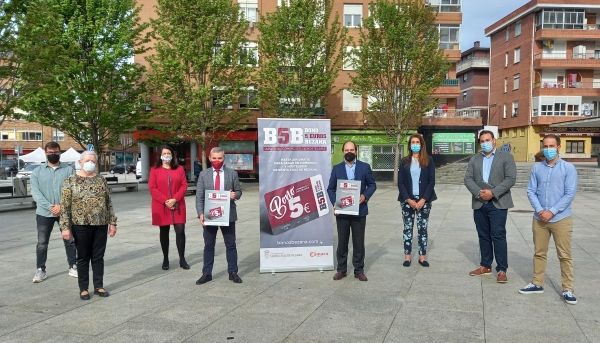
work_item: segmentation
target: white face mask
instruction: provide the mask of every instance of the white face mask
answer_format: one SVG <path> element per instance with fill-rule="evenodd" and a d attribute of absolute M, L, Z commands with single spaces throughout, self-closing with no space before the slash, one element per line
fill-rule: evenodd
<path fill-rule="evenodd" d="M 163 155 L 162 157 L 161 155 L 161 160 L 167 163 L 171 162 L 172 158 L 172 156 L 168 155 Z"/>
<path fill-rule="evenodd" d="M 95 171 L 95 163 L 92 161 L 88 161 L 84 163 L 83 164 L 83 170 L 89 173 Z"/>

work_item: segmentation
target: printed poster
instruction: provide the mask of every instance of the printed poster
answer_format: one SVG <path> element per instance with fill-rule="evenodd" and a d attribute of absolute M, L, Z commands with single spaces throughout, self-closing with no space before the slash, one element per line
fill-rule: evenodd
<path fill-rule="evenodd" d="M 229 226 L 230 210 L 230 191 L 207 190 L 205 193 L 204 220 L 206 226 Z"/>
<path fill-rule="evenodd" d="M 260 263 L 260 273 L 294 271 L 333 270 L 333 244 L 332 207 L 328 201 L 326 191 L 331 171 L 331 136 L 329 120 L 293 119 L 278 119 L 258 118 L 259 159 Z"/>
<path fill-rule="evenodd" d="M 344 180 L 338 179 L 338 182 L 336 192 L 336 206 L 334 212 L 336 214 L 340 214 L 353 215 L 357 216 L 359 213 L 361 183 L 361 181 L 353 180 Z"/>

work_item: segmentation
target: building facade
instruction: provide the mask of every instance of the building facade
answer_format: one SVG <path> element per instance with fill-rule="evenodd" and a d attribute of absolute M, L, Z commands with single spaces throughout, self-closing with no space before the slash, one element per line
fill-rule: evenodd
<path fill-rule="evenodd" d="M 480 111 L 483 123 L 487 126 L 488 114 L 489 80 L 490 52 L 490 48 L 480 46 L 480 41 L 475 41 L 473 47 L 461 53 L 461 59 L 456 66 L 456 72 L 460 85 L 461 93 L 457 100 L 457 110 L 464 110 L 462 111 L 475 110 Z"/>
<path fill-rule="evenodd" d="M 495 108 L 490 105 L 489 124 L 498 126 L 499 134 L 498 144 L 506 151 L 511 151 L 517 161 L 533 161 L 540 150 L 543 137 L 547 134 L 554 133 L 563 136 L 561 155 L 565 159 L 589 161 L 600 149 L 600 131 L 585 124 L 575 124 L 579 120 L 600 116 L 600 23 L 600 3 L 596 0 L 571 0 L 567 2 L 559 0 L 532 0 L 486 29 L 486 35 L 491 38 L 490 89 L 490 104 L 496 104 Z M 573 122 L 570 128 L 560 123 Z"/>

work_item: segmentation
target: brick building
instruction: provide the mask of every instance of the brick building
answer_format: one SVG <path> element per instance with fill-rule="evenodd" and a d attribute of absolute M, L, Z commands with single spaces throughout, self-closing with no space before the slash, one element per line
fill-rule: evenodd
<path fill-rule="evenodd" d="M 480 42 L 476 41 L 473 47 L 461 53 L 461 59 L 456 65 L 456 75 L 460 82 L 461 94 L 457 100 L 457 110 L 462 110 L 466 111 L 473 110 L 480 111 L 483 123 L 487 125 L 488 115 L 489 80 L 490 48 L 480 46 Z"/>
<path fill-rule="evenodd" d="M 456 63 L 460 58 L 460 28 L 462 21 L 461 0 L 424 0 L 426 4 L 438 12 L 436 23 L 441 36 L 440 47 L 452 62 L 452 66 L 443 85 L 431 95 L 440 102 L 440 110 L 429 113 L 425 116 L 420 130 L 430 142 L 435 132 L 475 133 L 482 125 L 480 114 L 476 110 L 464 116 L 464 112 L 456 112 L 456 99 L 460 93 L 459 81 L 456 76 Z M 368 149 L 358 149 L 362 152 L 369 150 L 373 161 L 378 159 L 387 162 L 380 165 L 373 163 L 373 169 L 377 172 L 390 172 L 393 166 L 388 161 L 393 161 L 394 151 L 383 133 L 370 125 L 361 111 L 367 106 L 367 100 L 353 95 L 346 89 L 351 81 L 349 75 L 354 72 L 350 67 L 344 66 L 334 84 L 334 91 L 342 90 L 328 97 L 329 104 L 323 114 L 314 117 L 331 119 L 333 142 L 332 161 L 340 161 L 342 157 L 341 144 L 347 139 L 353 139 L 358 145 Z M 243 120 L 242 124 L 246 125 L 247 129 L 228 136 L 217 144 L 228 153 L 257 153 L 257 118 L 263 117 L 263 113 L 258 109 L 254 109 L 250 117 Z M 335 1 L 333 11 L 338 13 L 345 26 L 349 28 L 349 33 L 357 42 L 359 34 L 358 24 L 369 15 L 368 6 L 370 0 L 357 0 L 355 1 Z M 243 13 L 250 22 L 255 23 L 259 21 L 259 13 L 274 12 L 281 1 L 269 0 L 237 0 Z M 195 142 L 182 142 L 176 149 L 180 159 L 186 170 L 190 172 L 192 161 L 202 153 Z M 141 152 L 144 174 L 156 157 L 156 150 L 141 144 Z M 152 0 L 146 0 L 140 16 L 144 22 L 156 16 L 153 8 L 156 3 Z M 249 45 L 256 50 L 258 31 L 252 23 L 248 30 Z M 135 55 L 136 63 L 147 65 L 145 58 L 151 51 L 144 55 Z M 435 156 L 439 160 L 458 159 L 449 151 L 445 151 L 446 156 Z M 136 133 L 137 137 L 149 133 L 142 130 Z M 260 51 L 255 51 L 256 56 L 260 59 Z M 427 150 L 431 151 L 432 145 L 428 144 Z M 143 175 L 141 179 L 146 180 L 147 175 Z"/>
<path fill-rule="evenodd" d="M 490 86 L 490 104 L 498 104 L 489 113 L 490 125 L 497 125 L 499 130 L 499 144 L 503 149 L 512 153 L 517 161 L 533 161 L 545 134 L 554 133 L 564 136 L 561 151 L 563 158 L 577 160 L 590 160 L 600 147 L 600 132 L 589 119 L 600 115 L 600 7 L 598 0 L 571 0 L 567 3 L 561 0 L 533 0 L 522 6 L 484 30 L 491 39 Z M 587 119 L 584 124 L 576 122 L 583 119 Z"/>

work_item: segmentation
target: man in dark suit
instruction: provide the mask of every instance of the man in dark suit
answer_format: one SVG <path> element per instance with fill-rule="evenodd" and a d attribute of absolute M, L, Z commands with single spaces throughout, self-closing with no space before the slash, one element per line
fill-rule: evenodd
<path fill-rule="evenodd" d="M 235 283 L 242 283 L 242 279 L 238 276 L 237 253 L 235 237 L 235 223 L 237 220 L 237 214 L 235 200 L 241 199 L 242 191 L 237 172 L 224 166 L 225 157 L 222 148 L 216 147 L 210 151 L 210 159 L 212 167 L 201 172 L 197 183 L 196 202 L 196 208 L 201 225 L 204 227 L 203 234 L 205 246 L 204 247 L 204 264 L 201 278 L 195 282 L 199 285 L 203 284 L 212 280 L 212 272 L 214 261 L 214 250 L 217 233 L 220 227 L 226 248 L 226 257 L 228 264 L 229 279 Z M 205 190 L 230 190 L 230 203 L 229 226 L 205 226 L 204 215 Z"/>
<path fill-rule="evenodd" d="M 479 142 L 483 151 L 471 157 L 464 179 L 465 186 L 472 194 L 472 207 L 474 211 L 474 219 L 479 238 L 480 252 L 481 256 L 480 267 L 470 272 L 471 276 L 488 275 L 492 274 L 492 261 L 496 258 L 497 283 L 507 283 L 506 271 L 508 267 L 507 257 L 506 224 L 508 208 L 513 208 L 513 204 L 510 189 L 516 183 L 516 164 L 511 154 L 496 148 L 496 141 L 492 131 L 482 130 L 479 135 Z"/>
<path fill-rule="evenodd" d="M 368 209 L 367 202 L 376 190 L 376 184 L 369 164 L 356 160 L 356 153 L 357 151 L 355 142 L 348 141 L 343 144 L 344 161 L 334 166 L 331 175 L 327 191 L 329 198 L 335 210 L 337 184 L 338 179 L 343 180 L 356 180 L 361 181 L 361 190 L 359 212 L 359 216 L 345 215 L 341 214 L 336 216 L 338 236 L 337 260 L 338 262 L 337 271 L 333 278 L 335 280 L 339 280 L 346 276 L 347 268 L 348 247 L 350 232 L 352 233 L 353 249 L 353 254 L 352 261 L 354 268 L 354 276 L 361 281 L 368 281 L 364 271 L 365 246 L 364 242 L 366 222 L 366 217 L 368 214 Z"/>

